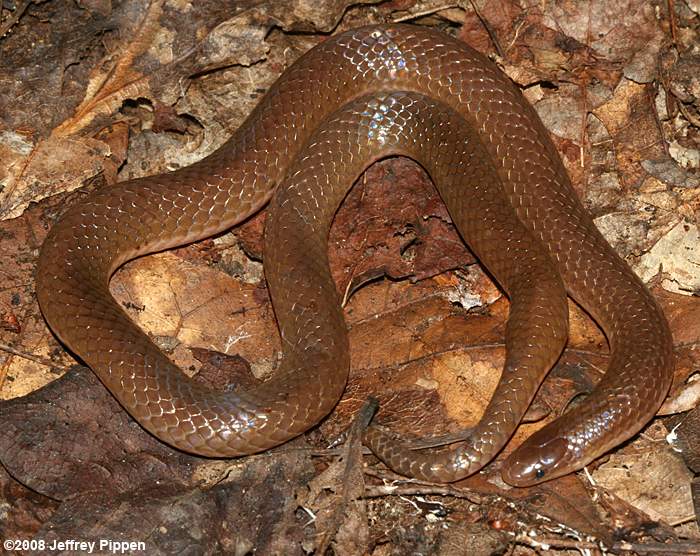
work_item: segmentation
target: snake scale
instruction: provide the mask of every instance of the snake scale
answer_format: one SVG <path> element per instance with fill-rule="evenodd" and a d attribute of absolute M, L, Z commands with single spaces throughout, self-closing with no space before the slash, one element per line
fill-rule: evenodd
<path fill-rule="evenodd" d="M 115 397 L 144 428 L 174 447 L 204 456 L 232 457 L 264 451 L 306 431 L 331 412 L 344 391 L 350 363 L 346 326 L 328 266 L 327 235 L 334 214 L 352 183 L 370 163 L 387 156 L 407 155 L 426 167 L 461 234 L 511 299 L 503 376 L 483 416 L 466 441 L 442 451 L 412 451 L 402 439 L 379 426 L 369 426 L 364 442 L 396 472 L 438 482 L 454 481 L 478 471 L 500 451 L 518 425 L 544 377 L 562 351 L 568 332 L 567 294 L 583 306 L 605 331 L 611 352 L 608 370 L 587 399 L 530 437 L 507 458 L 501 471 L 506 482 L 522 487 L 573 472 L 638 432 L 654 415 L 669 390 L 673 369 L 672 341 L 667 322 L 652 295 L 604 239 L 581 204 L 543 124 L 515 86 L 492 62 L 461 42 L 433 29 L 404 25 L 380 25 L 344 31 L 311 49 L 284 72 L 233 136 L 206 159 L 174 172 L 127 181 L 99 190 L 69 210 L 51 230 L 41 250 L 37 271 L 37 295 L 45 318 L 56 335 L 94 371 Z M 135 257 L 196 241 L 235 226 L 270 201 L 263 263 L 280 329 L 284 355 L 274 377 L 249 391 L 213 392 L 187 378 L 126 315 L 109 293 L 109 278 L 122 264 Z"/>

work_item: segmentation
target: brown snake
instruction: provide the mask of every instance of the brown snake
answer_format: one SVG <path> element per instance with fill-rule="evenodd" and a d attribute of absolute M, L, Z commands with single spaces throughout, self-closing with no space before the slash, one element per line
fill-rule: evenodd
<path fill-rule="evenodd" d="M 69 210 L 50 232 L 41 251 L 37 272 L 37 294 L 44 315 L 57 336 L 79 355 L 140 424 L 160 439 L 182 450 L 208 456 L 237 456 L 266 450 L 308 430 L 333 409 L 344 390 L 349 367 L 347 331 L 326 256 L 327 233 L 336 208 L 357 176 L 376 159 L 397 154 L 413 157 L 429 171 L 461 234 L 511 298 L 503 377 L 484 415 L 465 443 L 437 453 L 409 450 L 394 434 L 372 425 L 364 440 L 395 471 L 434 481 L 454 481 L 477 471 L 497 454 L 515 430 L 544 377 L 566 342 L 566 292 L 579 302 L 605 330 L 611 349 L 609 369 L 585 401 L 533 435 L 507 459 L 501 473 L 513 485 L 527 485 L 575 471 L 639 431 L 654 415 L 669 390 L 673 370 L 672 339 L 663 314 L 644 286 L 601 236 L 578 199 L 549 136 L 531 106 L 493 63 L 461 42 L 428 28 L 388 25 L 351 30 L 330 39 L 305 54 L 282 75 L 234 135 L 222 147 L 202 161 L 178 171 L 125 182 L 100 190 Z M 120 265 L 138 256 L 192 242 L 230 228 L 261 208 L 272 197 L 277 185 L 266 231 L 265 270 L 280 327 L 284 356 L 279 370 L 271 379 L 249 392 L 214 393 L 187 378 L 131 321 L 108 292 L 109 279 Z"/>

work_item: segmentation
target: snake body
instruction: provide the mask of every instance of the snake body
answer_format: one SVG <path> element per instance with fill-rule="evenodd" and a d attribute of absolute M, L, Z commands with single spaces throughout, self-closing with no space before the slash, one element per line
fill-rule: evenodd
<path fill-rule="evenodd" d="M 555 149 L 534 110 L 495 65 L 459 41 L 430 29 L 397 24 L 349 30 L 313 48 L 285 71 L 238 130 L 221 148 L 200 162 L 172 173 L 133 180 L 100 190 L 67 211 L 50 232 L 42 248 L 37 269 L 37 295 L 45 318 L 58 337 L 88 364 L 131 415 L 158 438 L 188 452 L 221 458 L 264 451 L 309 429 L 331 411 L 344 391 L 349 365 L 347 330 L 327 265 L 327 231 L 336 208 L 357 175 L 373 161 L 396 153 L 413 157 L 429 171 L 462 235 L 513 301 L 506 333 L 507 353 L 503 377 L 483 417 L 465 443 L 440 453 L 410 451 L 394 434 L 374 425 L 366 433 L 366 442 L 382 460 L 398 472 L 436 481 L 452 481 L 473 473 L 494 457 L 513 433 L 544 376 L 559 355 L 567 337 L 566 292 L 579 302 L 604 329 L 611 347 L 610 367 L 596 388 L 581 404 L 536 433 L 508 458 L 501 473 L 513 485 L 529 485 L 574 471 L 638 432 L 653 416 L 669 390 L 673 367 L 671 336 L 662 312 L 645 287 L 599 233 L 577 197 Z M 274 195 L 265 242 L 265 270 L 280 327 L 284 355 L 279 369 L 271 379 L 251 391 L 215 393 L 188 379 L 127 316 L 108 292 L 109 277 L 128 259 L 202 239 L 232 227 L 262 207 Z"/>

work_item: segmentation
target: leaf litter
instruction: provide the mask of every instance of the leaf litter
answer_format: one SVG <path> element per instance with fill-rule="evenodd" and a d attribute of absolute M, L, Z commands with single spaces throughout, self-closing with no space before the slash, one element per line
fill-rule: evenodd
<path fill-rule="evenodd" d="M 177 2 L 135 0 L 117 5 L 106 2 L 4 3 L 0 13 L 0 247 L 4 288 L 0 288 L 0 361 L 2 496 L 8 507 L 2 537 L 149 539 L 151 552 L 310 553 L 325 546 L 337 554 L 431 553 L 510 554 L 589 553 L 688 554 L 700 551 L 696 509 L 700 496 L 694 474 L 698 472 L 697 415 L 698 271 L 699 99 L 696 44 L 700 11 L 694 2 L 605 2 L 536 4 L 404 0 L 399 2 Z M 33 271 L 40 243 L 63 210 L 90 190 L 187 165 L 214 150 L 236 128 L 282 70 L 329 33 L 368 23 L 399 20 L 446 29 L 495 59 L 522 88 L 550 130 L 576 188 L 606 237 L 650 286 L 669 316 L 678 360 L 674 386 L 661 414 L 637 438 L 575 475 L 529 489 L 510 489 L 499 478 L 500 457 L 480 474 L 450 486 L 421 485 L 392 474 L 367 455 L 361 459 L 357 442 L 328 452 L 327 444 L 347 429 L 370 394 L 380 401 L 378 420 L 395 430 L 417 435 L 455 433 L 476 423 L 499 377 L 508 304 L 461 243 L 435 191 L 418 165 L 400 159 L 379 162 L 360 179 L 335 220 L 330 243 L 334 278 L 345 299 L 353 362 L 348 390 L 332 415 L 308 434 L 265 454 L 225 462 L 180 454 L 147 435 L 123 411 L 89 371 L 79 367 L 45 327 L 33 294 Z M 113 280 L 112 291 L 129 313 L 185 371 L 215 388 L 243 388 L 274 373 L 280 348 L 273 313 L 259 267 L 264 214 L 218 238 L 128 263 Z M 590 391 L 606 367 L 608 345 L 596 325 L 572 302 L 570 344 L 505 453 Z"/>

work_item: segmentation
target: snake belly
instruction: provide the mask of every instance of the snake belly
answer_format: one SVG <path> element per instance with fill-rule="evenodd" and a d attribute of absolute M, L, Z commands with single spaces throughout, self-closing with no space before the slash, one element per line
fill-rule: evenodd
<path fill-rule="evenodd" d="M 251 391 L 228 393 L 213 392 L 189 380 L 128 317 L 108 292 L 109 279 L 119 266 L 135 257 L 202 239 L 232 227 L 263 207 L 293 166 L 301 171 L 304 160 L 314 156 L 312 134 L 321 133 L 345 106 L 367 96 L 397 92 L 420 95 L 421 103 L 443 113 L 475 147 L 467 155 L 485 162 L 480 168 L 501 185 L 503 195 L 494 195 L 487 209 L 514 211 L 532 248 L 526 251 L 543 263 L 553 284 L 561 277 L 567 293 L 585 308 L 604 329 L 611 348 L 610 367 L 591 395 L 574 409 L 536 433 L 508 458 L 502 472 L 507 482 L 523 486 L 575 471 L 640 430 L 654 415 L 670 387 L 673 365 L 671 336 L 663 314 L 645 287 L 602 237 L 578 199 L 549 136 L 531 106 L 493 63 L 461 42 L 432 29 L 401 25 L 385 25 L 349 30 L 308 51 L 283 74 L 226 144 L 202 161 L 175 172 L 128 181 L 96 192 L 69 210 L 51 230 L 41 250 L 37 271 L 37 296 L 45 318 L 56 335 L 91 368 L 130 414 L 153 435 L 182 450 L 207 456 L 228 457 L 264 451 L 309 429 L 332 410 L 344 390 L 349 366 L 347 334 L 341 313 L 327 308 L 339 302 L 334 288 L 297 280 L 266 252 L 266 269 L 280 326 L 284 355 L 276 376 Z M 457 456 L 432 464 L 429 455 L 404 450 L 393 436 L 374 427 L 368 433 L 368 443 L 397 471 L 440 481 L 453 481 L 475 470 L 464 450 L 449 451 Z M 459 199 L 449 200 L 462 182 L 443 165 L 416 157 L 428 167 L 435 163 L 432 174 L 462 234 L 473 239 L 460 225 Z M 533 318 L 514 308 L 519 280 L 503 285 L 514 301 L 508 327 L 514 339 L 542 332 L 522 331 Z M 553 317 L 542 367 L 549 367 L 562 347 L 566 317 Z M 326 151 L 320 155 L 328 167 L 338 164 L 341 157 L 359 155 L 361 144 L 347 136 L 343 143 L 350 152 Z M 538 307 L 549 307 L 553 316 L 561 305 L 560 289 L 554 287 Z M 509 416 L 500 421 L 504 431 L 479 447 L 504 442 L 499 438 L 517 426 Z M 518 400 L 499 400 L 508 415 L 519 415 Z M 320 369 L 306 365 L 310 355 L 324 366 Z M 505 260 L 502 275 L 512 272 L 514 264 Z M 318 277 L 324 273 L 322 258 L 316 257 Z M 309 205 L 305 216 L 315 218 L 314 206 Z M 416 154 L 403 146 L 395 154 Z"/>

